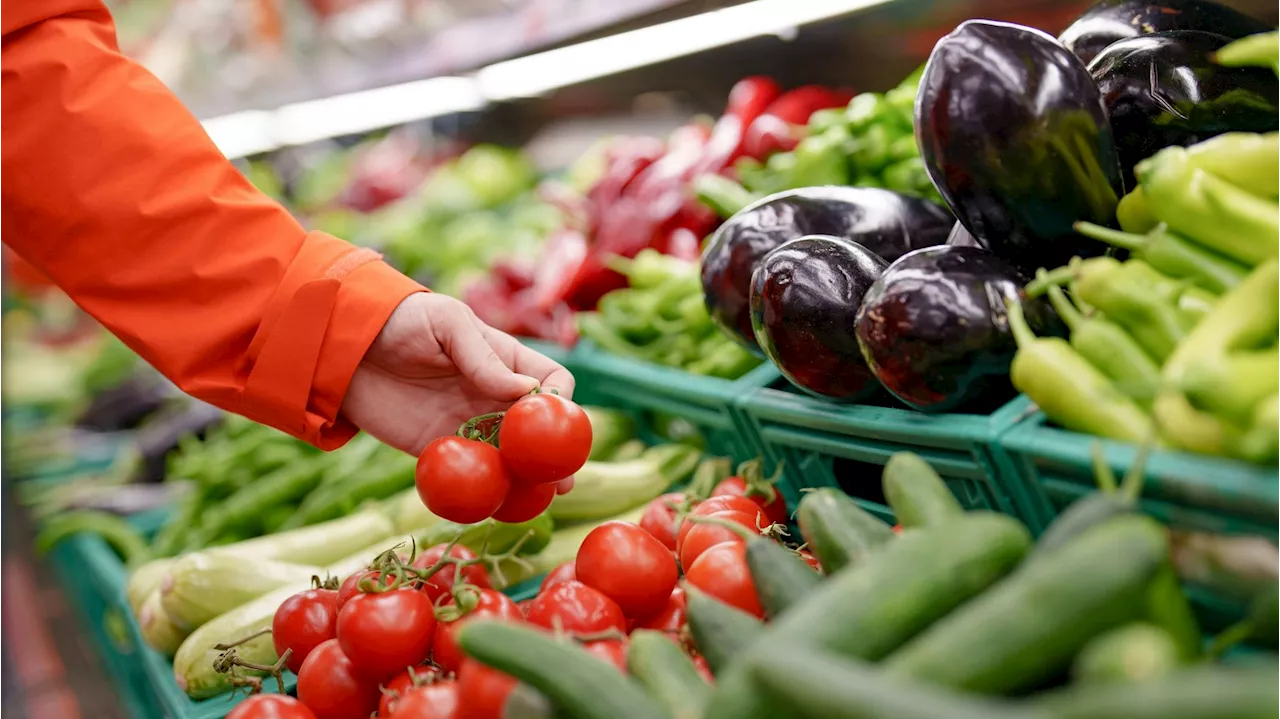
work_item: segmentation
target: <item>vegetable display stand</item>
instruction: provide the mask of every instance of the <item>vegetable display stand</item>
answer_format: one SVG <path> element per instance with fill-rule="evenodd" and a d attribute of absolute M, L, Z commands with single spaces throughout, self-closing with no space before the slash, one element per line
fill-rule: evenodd
<path fill-rule="evenodd" d="M 945 414 L 931 415 L 893 406 L 839 404 L 803 395 L 781 379 L 743 399 L 740 405 L 761 442 L 769 465 L 784 462 L 784 495 L 812 487 L 833 486 L 841 488 L 867 510 L 892 523 L 893 517 L 881 490 L 881 468 L 896 452 L 909 451 L 919 454 L 938 472 L 963 506 L 969 509 L 988 509 L 1026 518 L 1026 501 L 1003 483 L 1007 462 L 998 444 L 999 435 L 1015 423 L 1023 408 L 1014 401 L 988 415 Z"/>

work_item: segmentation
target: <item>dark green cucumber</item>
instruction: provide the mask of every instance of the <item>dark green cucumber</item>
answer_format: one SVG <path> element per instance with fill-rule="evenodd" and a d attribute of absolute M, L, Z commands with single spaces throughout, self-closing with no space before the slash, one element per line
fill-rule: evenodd
<path fill-rule="evenodd" d="M 943 480 L 925 460 L 918 455 L 910 452 L 900 452 L 893 455 L 885 465 L 882 476 L 883 493 L 899 524 L 905 529 L 927 526 L 961 514 L 965 511 Z"/>
<path fill-rule="evenodd" d="M 1029 703 L 1042 715 L 1054 719 L 1275 719 L 1280 698 L 1277 679 L 1278 666 L 1272 661 L 1254 666 L 1229 667 L 1210 665 L 1191 667 L 1152 681 L 1134 684 L 1116 684 L 1077 686 L 1043 695 Z"/>
<path fill-rule="evenodd" d="M 712 690 L 696 669 L 686 653 L 666 633 L 640 629 L 631 633 L 627 658 L 628 672 L 647 689 L 650 695 L 675 719 L 699 719 Z"/>
<path fill-rule="evenodd" d="M 549 634 L 535 629 L 503 622 L 487 621 L 470 621 L 460 632 L 459 642 L 467 654 L 528 684 L 548 698 L 558 710 L 557 714 L 573 719 L 670 719 L 666 712 L 636 682 L 575 644 L 558 640 Z"/>
<path fill-rule="evenodd" d="M 1082 498 L 1072 503 L 1050 524 L 1039 538 L 1028 559 L 1028 563 L 1045 559 L 1085 532 L 1113 518 L 1135 513 L 1135 505 L 1113 494 L 1095 493 Z"/>
<path fill-rule="evenodd" d="M 1079 683 L 1128 683 L 1152 680 L 1176 671 L 1181 660 L 1179 648 L 1173 637 L 1163 628 L 1143 622 L 1134 622 L 1099 635 L 1088 643 L 1076 657 L 1072 665 L 1072 677 Z"/>
<path fill-rule="evenodd" d="M 892 528 L 860 507 L 847 495 L 835 488 L 821 488 L 804 494 L 797 507 L 796 520 L 806 544 L 818 559 L 825 573 L 831 575 L 846 567 L 860 564 L 873 549 L 895 538 Z"/>
<path fill-rule="evenodd" d="M 889 654 L 903 643 L 1013 570 L 1030 547 L 1030 536 L 1021 523 L 1009 517 L 987 512 L 972 512 L 936 527 L 927 527 L 905 535 L 871 555 L 862 566 L 841 572 L 817 586 L 808 599 L 778 617 L 747 651 L 746 656 L 767 657 L 774 644 L 787 643 L 835 652 L 854 658 L 875 661 Z M 746 670 L 747 661 L 739 661 L 717 676 L 717 687 L 704 719 L 767 719 L 786 715 L 786 711 L 759 694 Z"/>
<path fill-rule="evenodd" d="M 1165 630 L 1174 641 L 1183 662 L 1193 661 L 1201 655 L 1203 633 L 1182 587 L 1171 559 L 1164 562 L 1151 583 L 1147 593 L 1145 619 Z"/>
<path fill-rule="evenodd" d="M 954 612 L 902 647 L 885 662 L 886 671 L 893 676 L 915 678 L 947 687 L 996 694 L 1031 688 L 1067 667 L 1077 652 L 1094 636 L 1142 616 L 1150 583 L 1168 556 L 1163 527 L 1146 517 L 1120 517 L 1093 528 L 1057 551 L 1052 562 L 1031 562 L 1006 581 Z"/>
<path fill-rule="evenodd" d="M 794 552 L 770 539 L 760 538 L 747 541 L 746 560 L 756 588 L 756 593 L 767 616 L 775 618 L 789 607 L 803 601 L 822 580 L 820 575 Z"/>
<path fill-rule="evenodd" d="M 765 631 L 765 625 L 753 616 L 721 602 L 690 586 L 686 586 L 686 612 L 687 622 L 698 650 L 706 660 L 713 674 L 718 674 L 726 668 Z"/>
<path fill-rule="evenodd" d="M 786 716 L 792 719 L 1021 719 L 1032 715 L 1013 706 L 916 683 L 887 679 L 875 666 L 830 653 L 792 646 L 774 648 L 769 657 L 754 657 L 748 666 L 752 677 L 774 704 L 788 708 Z"/>

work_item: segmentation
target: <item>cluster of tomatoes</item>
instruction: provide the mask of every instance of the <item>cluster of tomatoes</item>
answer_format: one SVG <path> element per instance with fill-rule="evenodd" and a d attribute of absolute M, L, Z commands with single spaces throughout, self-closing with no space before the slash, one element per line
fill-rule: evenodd
<path fill-rule="evenodd" d="M 589 417 L 578 405 L 555 394 L 536 392 L 519 400 L 503 414 L 472 419 L 457 435 L 436 439 L 425 447 L 417 464 L 416 487 L 423 502 L 434 515 L 462 524 L 476 523 L 490 517 L 502 522 L 515 523 L 526 521 L 545 511 L 556 495 L 556 484 L 572 476 L 585 464 L 591 450 L 592 432 Z"/>

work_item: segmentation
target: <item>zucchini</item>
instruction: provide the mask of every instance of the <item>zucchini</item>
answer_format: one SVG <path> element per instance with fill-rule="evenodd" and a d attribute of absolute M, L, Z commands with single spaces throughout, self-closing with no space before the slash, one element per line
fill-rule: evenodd
<path fill-rule="evenodd" d="M 1162 526 L 1145 517 L 1120 517 L 1090 530 L 1056 552 L 1052 562 L 1032 562 L 1006 581 L 957 610 L 900 649 L 886 661 L 886 671 L 893 676 L 916 678 L 944 686 L 985 693 L 1005 693 L 1030 688 L 1067 668 L 1072 658 L 1090 639 L 1107 630 L 1136 619 L 1142 613 L 1149 584 L 1168 555 Z"/>
<path fill-rule="evenodd" d="M 636 437 L 636 424 L 632 417 L 622 411 L 596 406 L 583 406 L 582 408 L 589 418 L 592 431 L 592 440 L 588 459 L 592 461 L 605 461 L 610 459 L 619 447 Z"/>
<path fill-rule="evenodd" d="M 395 533 L 405 533 L 428 528 L 445 520 L 431 513 L 426 507 L 416 489 L 412 488 L 393 496 L 386 501 L 386 512 L 390 516 Z"/>
<path fill-rule="evenodd" d="M 138 622 L 142 638 L 148 646 L 167 657 L 173 657 L 189 634 L 173 622 L 164 610 L 158 590 L 153 590 L 144 601 L 138 614 Z"/>
<path fill-rule="evenodd" d="M 668 444 L 650 448 L 638 459 L 625 462 L 609 463 L 588 461 L 575 475 L 574 491 L 555 497 L 549 509 L 550 515 L 556 522 L 598 520 L 618 514 L 642 505 L 655 498 L 673 484 L 686 478 L 696 468 L 701 454 L 697 449 L 681 444 Z"/>
<path fill-rule="evenodd" d="M 807 600 L 780 616 L 749 648 L 745 656 L 767 656 L 774 644 L 790 642 L 875 662 L 1013 570 L 1031 545 L 1027 529 L 1014 518 L 987 512 L 972 512 L 936 527 L 927 527 L 908 533 L 871 555 L 862 566 L 841 571 L 818 586 Z M 786 714 L 785 707 L 778 707 L 759 694 L 746 671 L 746 662 L 740 660 L 721 673 L 705 719 L 768 719 Z"/>
<path fill-rule="evenodd" d="M 765 631 L 765 625 L 755 617 L 723 603 L 686 583 L 686 612 L 687 622 L 695 644 L 713 673 L 717 675 L 724 670 Z"/>
<path fill-rule="evenodd" d="M 698 672 L 689 657 L 673 639 L 663 632 L 639 629 L 631 633 L 627 657 L 628 672 L 648 690 L 649 694 L 661 704 L 674 719 L 700 719 L 712 689 Z"/>
<path fill-rule="evenodd" d="M 1280 668 L 1273 660 L 1254 666 L 1227 667 L 1216 665 L 1201 665 L 1187 668 L 1152 681 L 1135 684 L 1110 684 L 1077 686 L 1042 695 L 1029 703 L 1042 715 L 1054 719 L 1272 719 L 1277 716 L 1278 692 L 1277 673 Z"/>
<path fill-rule="evenodd" d="M 773 619 L 788 608 L 804 600 L 822 580 L 820 575 L 793 551 L 770 539 L 757 537 L 746 541 L 746 561 L 755 585 L 757 596 L 767 616 Z"/>
<path fill-rule="evenodd" d="M 905 529 L 928 526 L 962 514 L 964 510 L 946 484 L 933 468 L 919 455 L 909 452 L 899 452 L 890 457 L 884 468 L 882 478 L 883 493 L 900 526 Z"/>
<path fill-rule="evenodd" d="M 821 488 L 804 494 L 797 506 L 796 520 L 803 538 L 820 563 L 825 573 L 831 575 L 848 566 L 855 566 L 862 562 L 873 549 L 895 538 L 891 527 L 858 506 L 855 501 L 836 488 Z"/>
<path fill-rule="evenodd" d="M 459 643 L 469 656 L 525 682 L 548 698 L 557 709 L 556 715 L 574 719 L 670 719 L 669 715 L 644 690 L 638 683 L 617 670 L 614 666 L 595 657 L 574 643 L 558 640 L 544 631 L 503 622 L 487 621 L 469 621 L 460 631 Z"/>
<path fill-rule="evenodd" d="M 1166 675 L 1175 670 L 1180 661 L 1179 648 L 1171 635 L 1160 627 L 1136 621 L 1104 633 L 1091 640 L 1076 657 L 1072 665 L 1072 676 L 1078 683 L 1128 683 L 1146 681 Z"/>
<path fill-rule="evenodd" d="M 324 565 L 351 554 L 383 538 L 390 537 L 394 530 L 391 522 L 382 512 L 371 509 L 354 513 L 345 517 L 301 528 L 221 546 L 203 551 L 222 554 L 227 553 L 252 559 L 275 560 L 307 565 Z"/>
<path fill-rule="evenodd" d="M 220 615 L 272 590 L 306 581 L 324 572 L 320 567 L 292 564 L 268 560 L 252 560 L 232 555 L 213 552 L 197 552 L 177 558 L 161 585 L 160 592 L 162 606 L 174 624 L 189 631 Z"/>
<path fill-rule="evenodd" d="M 159 590 L 172 565 L 176 560 L 169 558 L 158 558 L 150 561 L 133 570 L 130 574 L 126 587 L 126 599 L 131 610 L 135 616 L 139 614 L 144 602 L 153 591 Z"/>

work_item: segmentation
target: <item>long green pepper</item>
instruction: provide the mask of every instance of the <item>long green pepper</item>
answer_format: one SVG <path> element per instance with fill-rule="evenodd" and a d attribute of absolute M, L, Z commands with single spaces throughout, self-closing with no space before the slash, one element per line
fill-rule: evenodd
<path fill-rule="evenodd" d="M 1085 261 L 1078 266 L 1076 291 L 1083 301 L 1126 329 L 1152 357 L 1161 362 L 1173 352 L 1192 324 L 1168 299 L 1169 288 L 1161 283 L 1152 281 L 1150 267 L 1137 260 L 1121 263 L 1113 259 L 1102 257 Z"/>
<path fill-rule="evenodd" d="M 1060 287 L 1054 286 L 1048 289 L 1049 300 L 1055 311 L 1068 328 L 1070 344 L 1080 355 L 1110 379 L 1120 385 L 1119 390 L 1132 396 L 1132 389 L 1140 396 L 1153 394 L 1160 380 L 1160 369 L 1134 339 L 1119 326 L 1098 315 L 1086 316 L 1073 306 Z M 1138 404 L 1149 404 L 1138 398 Z"/>
<path fill-rule="evenodd" d="M 1248 274 L 1249 268 L 1235 261 L 1205 249 L 1172 232 L 1162 222 L 1144 234 L 1117 231 L 1088 222 L 1077 222 L 1074 229 L 1081 234 L 1131 252 L 1133 256 L 1146 262 L 1154 269 L 1172 278 L 1186 280 L 1198 287 L 1214 294 L 1222 294 L 1234 287 Z"/>

